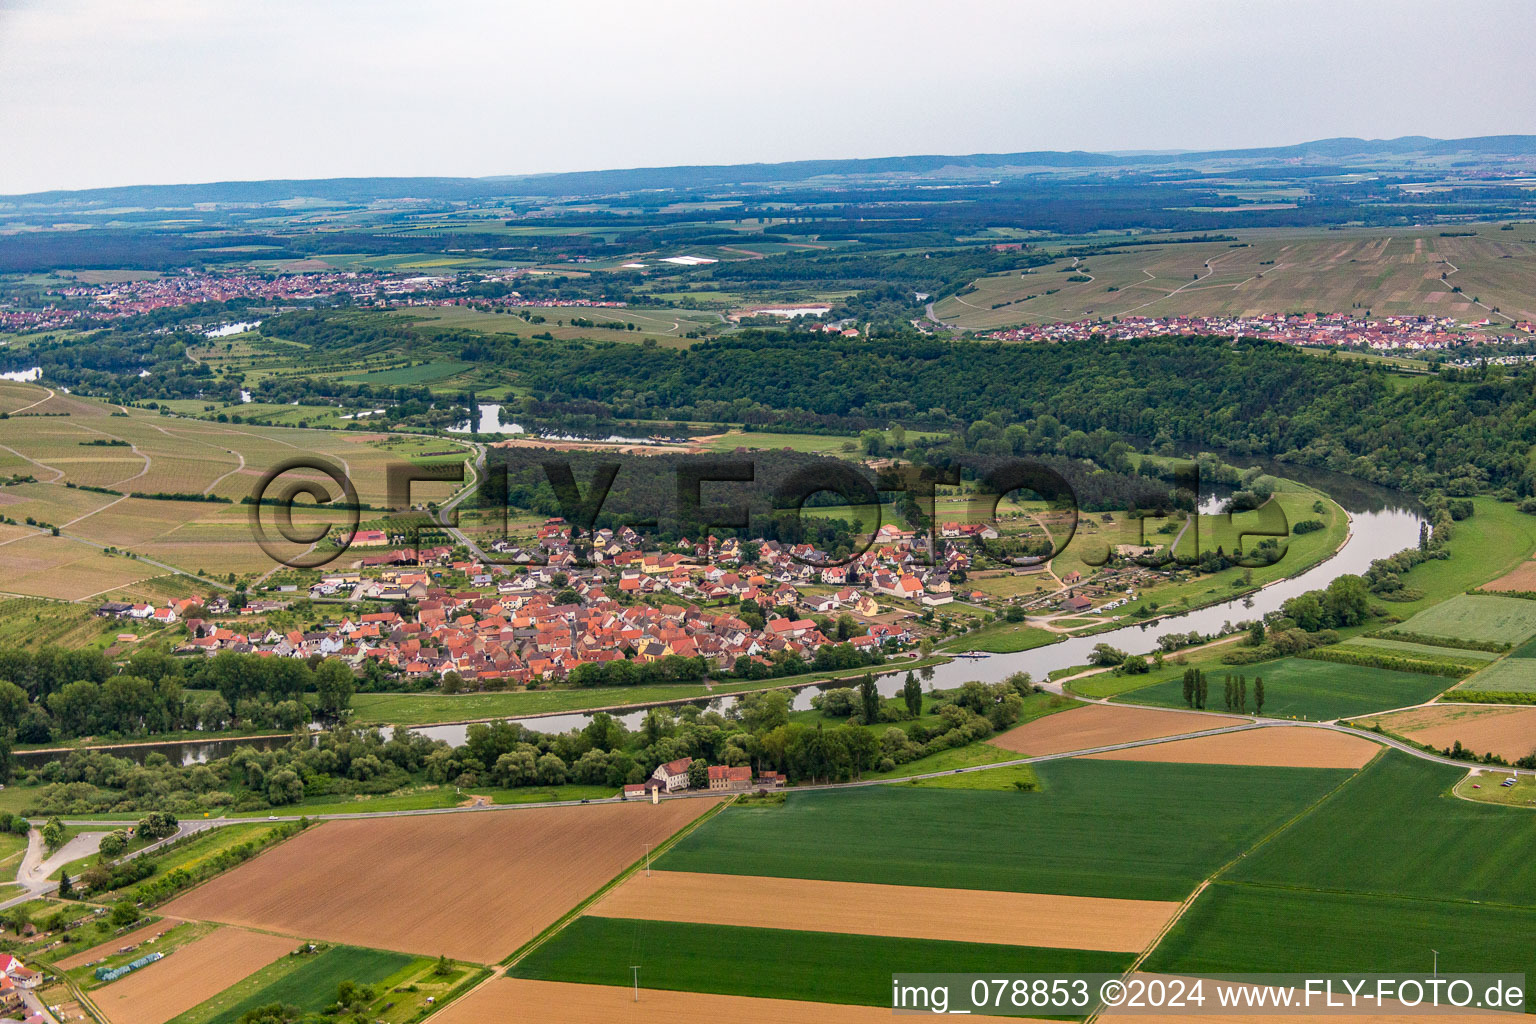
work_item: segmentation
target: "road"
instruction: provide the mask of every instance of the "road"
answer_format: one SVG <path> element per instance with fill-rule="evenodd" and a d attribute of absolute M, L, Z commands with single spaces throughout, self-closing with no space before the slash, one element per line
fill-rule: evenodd
<path fill-rule="evenodd" d="M 117 822 L 65 822 L 70 824 L 94 825 L 104 830 L 81 833 L 71 838 L 62 848 L 46 858 L 40 830 L 34 828 L 29 832 L 27 849 L 14 881 L 27 891 L 0 903 L 0 911 L 57 891 L 59 882 L 48 877 L 65 864 L 97 853 L 101 841 L 113 828 L 137 824 L 132 820 Z M 129 860 L 152 853 L 172 843 L 215 827 L 214 820 L 199 819 L 181 822 L 176 833 L 124 856 L 121 860 Z M 221 824 L 234 823 L 238 820 L 218 819 Z"/>

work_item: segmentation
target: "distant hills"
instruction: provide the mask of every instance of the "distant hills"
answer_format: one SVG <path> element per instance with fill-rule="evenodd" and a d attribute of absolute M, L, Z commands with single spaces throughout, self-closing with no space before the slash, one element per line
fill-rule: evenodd
<path fill-rule="evenodd" d="M 263 204 L 303 198 L 329 202 L 354 203 L 413 198 L 442 201 L 462 201 L 506 197 L 547 197 L 608 195 L 642 190 L 780 187 L 811 181 L 925 180 L 967 182 L 1049 172 L 1178 169 L 1212 170 L 1225 166 L 1320 164 L 1341 167 L 1401 167 L 1414 161 L 1499 161 L 1536 156 L 1536 135 L 1503 135 L 1451 140 L 1414 136 L 1385 140 L 1333 138 L 1287 146 L 1175 153 L 1116 154 L 1075 151 L 1036 151 L 999 154 L 927 155 L 724 165 L 699 165 L 472 178 L 450 177 L 379 177 L 275 180 L 132 186 L 0 196 L 0 201 L 27 206 L 122 207 L 162 207 L 194 204 Z"/>

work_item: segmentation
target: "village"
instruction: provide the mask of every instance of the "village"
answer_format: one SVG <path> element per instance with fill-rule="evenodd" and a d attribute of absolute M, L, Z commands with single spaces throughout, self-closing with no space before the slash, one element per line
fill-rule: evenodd
<path fill-rule="evenodd" d="M 1413 353 L 1433 352 L 1466 346 L 1528 341 L 1536 334 L 1536 323 L 1521 321 L 1512 326 L 1524 337 L 1514 337 L 1481 330 L 1492 325 L 1487 318 L 1464 324 L 1451 317 L 1423 315 L 1361 316 L 1344 313 L 1274 314 L 1242 316 L 1213 316 L 1123 317 L 1024 326 L 987 333 L 989 339 L 1012 341 L 1081 341 L 1095 338 L 1122 340 L 1181 335 L 1204 335 L 1257 338 L 1295 345 L 1360 348 L 1378 352 Z"/>
<path fill-rule="evenodd" d="M 915 657 L 917 647 L 945 636 L 933 610 L 954 605 L 975 615 L 978 624 L 1004 617 L 1021 622 L 1024 614 L 1105 615 L 1135 599 L 1137 587 L 1157 582 L 1158 571 L 1136 566 L 1108 567 L 1088 580 L 1075 570 L 1056 581 L 1034 566 L 1024 572 L 1042 580 L 1035 593 L 1005 600 L 961 583 L 974 561 L 962 545 L 995 529 L 986 524 L 943 523 L 939 557 L 926 565 L 927 536 L 886 524 L 866 552 L 839 566 L 810 545 L 709 537 L 699 544 L 683 539 L 666 551 L 648 550 L 633 529 L 597 530 L 579 553 L 569 524 L 554 517 L 540 526 L 530 548 L 501 540 L 491 545 L 496 561 L 466 557 L 464 547 L 391 547 L 402 539 L 378 529 L 357 531 L 352 547 L 363 553 L 345 569 L 315 572 L 311 583 L 277 583 L 272 597 L 254 596 L 233 608 L 227 596 L 185 597 L 161 604 L 106 602 L 96 613 L 122 621 L 185 629 L 177 654 L 253 653 L 293 658 L 335 657 L 360 672 L 372 662 L 387 673 L 434 685 L 453 676 L 453 689 L 480 690 L 600 681 L 635 681 L 635 671 L 666 681 L 729 673 L 754 679 L 775 676 L 787 660 L 818 668 L 854 668 L 900 655 Z M 281 612 L 307 597 L 311 612 L 337 612 L 317 629 L 242 628 L 239 619 Z M 595 667 L 628 661 L 624 670 Z"/>

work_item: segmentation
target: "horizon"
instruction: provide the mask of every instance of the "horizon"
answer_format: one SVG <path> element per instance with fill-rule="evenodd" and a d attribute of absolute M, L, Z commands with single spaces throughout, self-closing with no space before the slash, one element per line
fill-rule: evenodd
<path fill-rule="evenodd" d="M 706 168 L 779 167 L 820 163 L 871 163 L 897 160 L 970 159 L 1024 155 L 1091 156 L 1123 160 L 1166 158 L 1171 164 L 1187 158 L 1211 159 L 1228 153 L 1277 151 L 1342 142 L 1360 142 L 1364 147 L 1387 145 L 1408 140 L 1422 140 L 1433 143 L 1466 143 L 1489 139 L 1536 139 L 1536 133 L 1499 133 L 1475 136 L 1435 136 L 1413 132 L 1389 137 L 1365 135 L 1319 137 L 1241 147 L 1138 149 L 1041 149 L 1005 151 L 883 153 L 869 156 L 811 156 L 782 160 L 759 160 L 731 163 L 712 161 L 689 163 L 586 167 L 555 171 L 499 172 L 480 174 L 342 174 L 317 177 L 279 176 L 170 181 L 139 181 L 74 188 L 41 189 L 28 192 L 0 193 L 0 198 L 9 199 L 57 193 L 68 194 L 122 190 L 195 188 L 224 185 L 350 181 L 388 181 L 433 180 L 486 182 L 527 180 L 573 175 L 593 175 Z"/>
<path fill-rule="evenodd" d="M 1481 137 L 1521 124 L 1527 103 L 1508 83 L 1523 81 L 1522 3 L 1492 0 L 1463 8 L 1451 26 L 1427 0 L 1365 0 L 1342 9 L 1306 0 L 1277 12 L 1182 0 L 1150 10 L 1122 0 L 1100 6 L 1091 25 L 1069 10 L 972 4 L 956 8 L 935 24 L 931 10 L 908 0 L 871 11 L 797 4 L 719 9 L 684 0 L 643 12 L 617 4 L 526 11 L 461 0 L 429 15 L 402 2 L 381 3 L 361 22 L 345 10 L 276 0 L 258 10 L 202 7 L 184 0 L 153 0 L 127 9 L 98 0 L 0 0 L 0 129 L 11 143 L 0 160 L 0 192 L 12 195 L 145 184 L 376 177 L 478 177 L 565 173 L 600 168 L 650 168 L 873 158 L 896 153 L 1155 152 L 1254 148 L 1302 138 Z M 1460 69 L 1455 92 L 1404 88 L 1402 57 L 1428 48 Z M 1275 73 L 1253 64 L 1235 54 L 1273 54 Z M 1333 40 L 1371 37 L 1370 49 L 1338 50 Z M 1483 97 L 1470 111 L 1459 97 Z"/>

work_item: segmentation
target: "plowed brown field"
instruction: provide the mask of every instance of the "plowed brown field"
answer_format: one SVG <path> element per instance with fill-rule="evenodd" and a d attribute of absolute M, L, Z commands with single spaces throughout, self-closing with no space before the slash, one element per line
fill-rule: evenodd
<path fill-rule="evenodd" d="M 1235 720 L 1209 715 L 1121 706 L 1087 705 L 1043 717 L 999 735 L 988 741 L 997 747 L 1031 756 L 1053 754 L 1219 728 L 1233 724 Z"/>
<path fill-rule="evenodd" d="M 1317 728 L 1276 726 L 1200 738 L 1177 740 L 1123 750 L 1086 755 L 1085 758 L 1149 762 L 1197 763 L 1231 765 L 1357 769 L 1364 766 L 1381 749 L 1380 745 L 1359 737 Z"/>
<path fill-rule="evenodd" d="M 537 1021 L 564 1024 L 741 1024 L 890 1024 L 893 1010 L 887 1008 L 643 989 L 637 1002 L 631 988 L 535 981 L 500 977 L 486 984 L 444 1009 L 434 1020 L 434 1024 L 506 1024 L 510 1021 Z M 968 1016 L 966 1020 L 992 1024 L 1032 1024 L 1028 1017 Z"/>
<path fill-rule="evenodd" d="M 1178 908 L 1179 903 L 856 883 L 802 879 L 656 871 L 648 877 L 638 872 L 592 907 L 591 913 L 606 917 L 779 928 L 787 921 L 804 930 L 1030 946 L 1138 952 L 1147 947 Z"/>
<path fill-rule="evenodd" d="M 295 941 L 289 937 L 222 928 L 167 955 L 164 959 L 148 965 L 92 993 L 92 999 L 113 1024 L 162 1024 L 213 996 L 298 947 Z"/>
<path fill-rule="evenodd" d="M 1536 707 L 1516 707 L 1448 705 L 1435 705 L 1372 719 L 1371 723 L 1379 722 L 1383 728 L 1420 743 L 1443 749 L 1459 741 L 1467 748 L 1480 755 L 1490 751 L 1512 762 L 1536 752 Z"/>
<path fill-rule="evenodd" d="M 715 799 L 664 800 L 659 806 L 637 803 L 456 813 L 331 821 L 310 830 L 173 902 L 166 911 L 185 918 L 220 921 L 357 945 L 485 963 L 505 957 L 645 853 L 716 804 Z"/>

